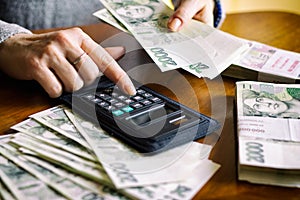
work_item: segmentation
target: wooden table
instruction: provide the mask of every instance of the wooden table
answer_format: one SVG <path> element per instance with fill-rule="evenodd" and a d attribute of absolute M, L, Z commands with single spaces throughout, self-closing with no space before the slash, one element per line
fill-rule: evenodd
<path fill-rule="evenodd" d="M 222 127 L 219 132 L 199 141 L 211 144 L 215 144 L 212 152 L 210 158 L 214 161 L 221 164 L 221 168 L 199 192 L 194 199 L 295 199 L 300 199 L 300 189 L 258 185 L 242 182 L 237 180 L 237 169 L 236 165 L 237 149 L 237 143 L 234 120 L 235 118 L 234 103 L 235 93 L 235 79 L 220 76 L 213 80 L 203 79 L 199 79 L 192 75 L 183 71 L 177 71 L 162 73 L 152 68 L 149 74 L 143 74 L 143 79 L 149 81 L 156 77 L 155 80 L 159 83 L 174 87 L 176 91 L 168 89 L 158 84 L 149 84 L 153 89 L 181 102 L 194 109 L 218 119 L 221 123 Z M 222 30 L 243 38 L 257 41 L 280 48 L 297 52 L 300 52 L 300 16 L 295 14 L 278 12 L 257 12 L 251 13 L 229 14 L 221 28 Z M 2 75 L 0 82 L 0 135 L 10 133 L 9 127 L 26 119 L 29 115 L 61 103 L 58 99 L 51 99 L 47 95 L 37 83 L 33 81 L 17 81 Z M 100 42 L 120 32 L 118 30 L 104 23 L 90 25 L 81 28 L 92 37 L 95 41 Z M 138 54 L 130 60 L 136 60 L 140 59 L 142 62 L 146 58 Z M 35 31 L 38 32 L 45 32 L 50 30 Z M 126 68 L 126 63 L 122 65 Z M 183 80 L 186 84 L 181 84 Z"/>

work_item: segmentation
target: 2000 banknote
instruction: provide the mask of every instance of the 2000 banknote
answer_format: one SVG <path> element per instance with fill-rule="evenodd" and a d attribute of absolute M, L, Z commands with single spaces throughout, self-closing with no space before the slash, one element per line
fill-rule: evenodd
<path fill-rule="evenodd" d="M 274 84 L 270 83 L 245 81 L 243 82 L 238 82 L 237 85 L 238 123 L 238 128 L 239 136 L 246 136 L 257 137 L 267 139 L 274 139 L 298 142 L 300 141 L 300 136 L 299 132 L 300 128 L 300 85 L 292 84 Z"/>
<path fill-rule="evenodd" d="M 199 77 L 204 76 L 210 78 L 214 78 L 230 65 L 235 57 L 240 55 L 247 46 L 245 42 L 202 23 L 193 20 L 179 32 L 170 32 L 167 26 L 167 22 L 173 11 L 161 1 L 151 0 L 144 1 L 132 0 L 118 1 L 120 0 L 100 0 L 113 16 L 119 20 L 137 40 L 143 47 L 153 60 L 157 64 L 161 71 L 166 71 L 178 68 L 182 68 Z M 101 13 L 97 13 L 98 18 L 102 18 Z"/>

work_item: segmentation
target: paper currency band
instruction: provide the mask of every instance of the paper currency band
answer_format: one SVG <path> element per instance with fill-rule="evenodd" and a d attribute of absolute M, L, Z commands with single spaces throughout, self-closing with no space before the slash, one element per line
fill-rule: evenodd
<path fill-rule="evenodd" d="M 219 28 L 224 20 L 225 18 L 225 11 L 224 13 L 222 5 L 221 0 L 214 0 L 215 4 L 214 11 L 213 10 L 214 18 L 214 26 L 215 28 Z"/>

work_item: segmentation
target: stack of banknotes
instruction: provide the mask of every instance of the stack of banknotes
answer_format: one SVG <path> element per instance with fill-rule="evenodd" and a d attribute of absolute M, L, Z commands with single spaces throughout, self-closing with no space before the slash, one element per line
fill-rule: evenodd
<path fill-rule="evenodd" d="M 115 199 L 191 199 L 211 177 L 218 170 L 219 165 L 208 159 L 211 148 L 209 145 L 193 142 L 156 154 L 142 154 L 138 152 L 110 136 L 99 127 L 81 118 L 64 105 L 60 105 L 32 115 L 24 121 L 11 127 L 16 133 L 0 137 L 0 197 L 6 199 Z"/>
<path fill-rule="evenodd" d="M 156 0 L 99 0 L 107 8 L 94 13 L 94 15 L 106 22 L 116 27 L 133 35 L 159 68 L 163 72 L 180 68 L 185 70 L 193 74 L 198 77 L 203 77 L 214 78 L 232 64 L 236 58 L 240 57 L 250 46 L 246 41 L 205 24 L 195 20 L 193 20 L 188 24 L 179 32 L 171 32 L 167 27 L 168 20 L 174 11 L 162 1 Z"/>
<path fill-rule="evenodd" d="M 255 183 L 295 187 L 300 187 L 300 161 L 299 157 L 300 153 L 300 84 L 277 84 L 261 82 L 247 81 L 242 82 L 237 82 L 237 127 L 239 148 L 238 149 L 239 158 L 238 167 L 238 176 L 240 180 L 244 180 Z"/>

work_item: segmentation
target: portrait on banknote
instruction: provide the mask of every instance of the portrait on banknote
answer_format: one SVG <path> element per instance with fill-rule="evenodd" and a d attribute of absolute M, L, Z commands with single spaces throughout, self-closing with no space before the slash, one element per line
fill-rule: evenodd
<path fill-rule="evenodd" d="M 273 93 L 265 91 L 258 91 L 251 89 L 245 89 L 242 94 L 243 100 L 243 108 L 244 116 L 261 116 L 265 117 L 284 118 L 300 118 L 300 88 L 282 88 L 282 91 L 277 93 Z"/>
<path fill-rule="evenodd" d="M 116 9 L 116 12 L 125 20 L 129 23 L 132 24 L 140 23 L 145 22 L 149 22 L 152 17 L 154 13 L 154 8 L 148 5 L 139 5 L 134 3 L 134 1 L 129 1 L 131 2 L 125 1 L 122 3 L 120 3 L 120 7 Z"/>

